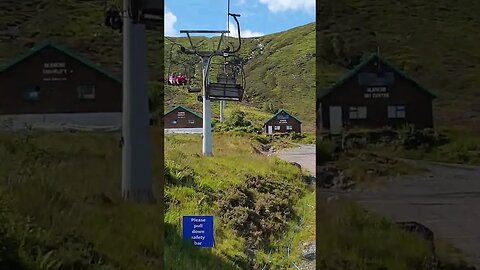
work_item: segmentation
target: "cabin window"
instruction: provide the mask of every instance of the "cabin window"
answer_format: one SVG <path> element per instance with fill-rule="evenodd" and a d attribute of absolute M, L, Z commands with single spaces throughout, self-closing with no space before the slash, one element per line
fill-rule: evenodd
<path fill-rule="evenodd" d="M 274 130 L 280 130 L 280 126 L 274 126 Z"/>
<path fill-rule="evenodd" d="M 95 86 L 93 85 L 81 85 L 77 87 L 77 98 L 80 99 L 95 99 Z"/>
<path fill-rule="evenodd" d="M 30 86 L 26 88 L 23 93 L 23 98 L 24 100 L 33 101 L 39 100 L 40 94 L 40 87 L 38 86 Z"/>
<path fill-rule="evenodd" d="M 405 106 L 388 106 L 388 118 L 401 119 L 405 118 L 406 117 Z"/>
<path fill-rule="evenodd" d="M 184 118 L 186 113 L 183 111 L 179 111 L 178 114 L 179 119 L 180 118 Z"/>
<path fill-rule="evenodd" d="M 194 124 L 195 122 L 195 120 L 193 119 L 189 119 L 188 122 L 190 124 Z"/>
<path fill-rule="evenodd" d="M 286 126 L 286 130 L 293 130 L 293 127 L 291 126 Z"/>
<path fill-rule="evenodd" d="M 356 107 L 349 107 L 349 118 L 352 119 L 366 119 L 367 117 L 367 108 L 364 106 L 360 106 Z"/>
<path fill-rule="evenodd" d="M 177 120 L 172 120 L 171 124 L 172 123 L 174 125 L 178 124 L 177 123 Z"/>

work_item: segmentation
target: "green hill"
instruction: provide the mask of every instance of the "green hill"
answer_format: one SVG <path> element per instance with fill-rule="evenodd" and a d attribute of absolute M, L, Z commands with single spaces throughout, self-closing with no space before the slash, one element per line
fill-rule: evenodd
<path fill-rule="evenodd" d="M 414 78 L 420 83 L 438 95 L 434 114 L 439 125 L 460 125 L 478 128 L 480 121 L 480 110 L 478 106 L 480 99 L 479 89 L 480 83 L 480 49 L 478 45 L 480 38 L 478 30 L 480 23 L 480 2 L 471 0 L 441 0 L 434 3 L 426 0 L 414 1 L 405 1 L 387 0 L 383 1 L 353 0 L 340 0 L 336 1 L 321 1 L 317 7 L 318 29 L 319 59 L 318 74 L 319 87 L 323 89 L 331 84 L 350 68 L 379 47 L 382 55 Z"/>
<path fill-rule="evenodd" d="M 0 65 L 46 39 L 54 41 L 78 52 L 93 62 L 109 68 L 116 75 L 121 76 L 122 66 L 122 34 L 103 25 L 104 17 L 104 1 L 98 0 L 81 1 L 69 0 L 58 1 L 54 0 L 29 0 L 23 1 L 5 0 L 0 2 L 0 8 L 2 12 L 0 18 Z M 148 31 L 150 75 L 152 81 L 161 80 L 161 66 L 163 55 L 161 48 L 160 38 L 158 32 Z M 12 38 L 5 33 L 9 27 L 18 27 L 18 37 Z M 114 1 L 107 1 L 110 6 Z"/>
<path fill-rule="evenodd" d="M 268 115 L 280 108 L 283 108 L 295 115 L 304 123 L 304 129 L 313 130 L 315 121 L 314 107 L 315 93 L 315 26 L 313 22 L 284 32 L 272 34 L 257 38 L 248 38 L 242 39 L 242 47 L 239 55 L 246 60 L 244 68 L 247 82 L 245 98 L 240 106 L 254 107 L 263 111 Z M 180 72 L 183 67 L 170 63 L 172 59 L 186 60 L 187 64 L 197 62 L 195 76 L 201 78 L 201 72 L 198 64 L 200 59 L 194 57 L 187 57 L 178 54 L 178 47 L 174 47 L 170 56 L 170 49 L 173 42 L 180 44 L 188 48 L 188 38 L 169 38 L 165 43 L 166 56 L 165 61 L 166 73 Z M 165 109 L 181 104 L 188 105 L 201 112 L 201 103 L 196 100 L 197 95 L 187 93 L 186 89 L 177 87 L 165 86 Z M 218 38 L 196 37 L 194 41 L 201 48 L 211 49 L 218 42 Z M 213 114 L 218 113 L 218 102 L 214 102 Z M 240 105 L 229 101 L 230 106 L 236 107 Z M 216 72 L 212 68 L 210 72 Z"/>

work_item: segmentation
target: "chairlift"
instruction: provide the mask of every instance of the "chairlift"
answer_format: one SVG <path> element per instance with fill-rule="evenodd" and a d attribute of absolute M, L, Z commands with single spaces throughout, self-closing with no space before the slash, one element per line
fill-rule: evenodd
<path fill-rule="evenodd" d="M 189 93 L 199 92 L 202 90 L 195 84 L 195 71 L 197 63 L 196 62 L 186 58 L 179 59 L 180 53 L 179 53 L 174 56 L 173 51 L 173 47 L 179 44 L 173 44 L 170 50 L 169 58 L 170 62 L 166 74 L 165 83 L 177 87 L 182 87 L 186 86 Z"/>
<path fill-rule="evenodd" d="M 221 100 L 242 101 L 245 87 L 245 78 L 243 68 L 243 60 L 237 56 L 233 55 L 231 56 L 224 56 L 224 61 L 219 66 L 217 70 L 216 78 L 216 82 L 209 82 L 207 85 L 207 92 L 210 99 L 215 100 Z"/>
<path fill-rule="evenodd" d="M 241 101 L 243 98 L 245 86 L 245 76 L 243 68 L 243 59 L 236 55 L 239 51 L 241 47 L 241 38 L 240 25 L 237 17 L 240 17 L 240 15 L 228 12 L 228 16 L 233 18 L 235 20 L 237 27 L 237 47 L 233 48 L 227 45 L 228 41 L 225 41 L 225 48 L 221 49 L 221 45 L 225 34 L 229 34 L 230 30 L 213 31 L 215 30 L 181 30 L 180 33 L 186 33 L 190 43 L 190 50 L 182 46 L 180 48 L 182 53 L 190 55 L 197 55 L 204 59 L 208 59 L 207 69 L 207 73 L 202 84 L 206 87 L 206 95 L 208 99 L 217 100 Z M 199 47 L 195 46 L 192 41 L 191 34 L 221 34 L 217 48 L 212 51 L 204 51 L 198 50 Z M 216 57 L 223 57 L 223 61 L 217 69 L 216 78 L 216 82 L 210 82 L 209 76 L 210 70 L 212 67 L 212 59 Z"/>

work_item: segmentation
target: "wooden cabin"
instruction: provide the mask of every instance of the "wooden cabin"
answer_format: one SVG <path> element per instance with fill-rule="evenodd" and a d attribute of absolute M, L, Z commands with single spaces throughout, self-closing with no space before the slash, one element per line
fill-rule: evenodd
<path fill-rule="evenodd" d="M 26 125 L 51 127 L 69 125 L 77 125 L 85 127 L 107 126 L 112 127 L 121 127 L 122 121 L 122 81 L 105 69 L 91 62 L 82 56 L 62 46 L 49 42 L 43 42 L 16 58 L 0 66 L 0 92 L 2 97 L 0 101 L 0 121 L 3 127 L 13 128 L 18 127 L 22 128 Z"/>
<path fill-rule="evenodd" d="M 317 127 L 328 130 L 335 135 L 346 129 L 357 127 L 367 128 L 396 127 L 412 124 L 417 128 L 433 128 L 433 101 L 436 96 L 411 78 L 376 54 L 373 54 L 355 68 L 346 74 L 328 89 L 317 92 Z"/>
<path fill-rule="evenodd" d="M 302 122 L 293 116 L 283 109 L 279 109 L 273 116 L 264 123 L 263 128 L 264 132 L 268 134 L 279 133 L 291 133 L 289 132 L 301 133 L 301 126 Z"/>
<path fill-rule="evenodd" d="M 164 128 L 170 132 L 179 133 L 201 133 L 203 125 L 203 120 L 202 116 L 191 110 L 181 105 L 178 105 L 164 114 Z"/>

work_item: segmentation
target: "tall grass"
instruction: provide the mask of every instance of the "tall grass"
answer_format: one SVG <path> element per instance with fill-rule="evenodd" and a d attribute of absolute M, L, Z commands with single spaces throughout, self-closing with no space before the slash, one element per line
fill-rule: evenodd
<path fill-rule="evenodd" d="M 318 200 L 317 205 L 317 240 L 317 260 L 319 269 L 357 269 L 361 270 L 378 269 L 400 270 L 411 269 L 426 269 L 422 267 L 425 259 L 431 256 L 427 243 L 419 237 L 401 230 L 382 218 L 372 215 L 350 202 L 342 201 L 327 204 L 323 201 Z"/>
<path fill-rule="evenodd" d="M 99 133 L 60 133 L 34 131 L 26 133 L 0 133 L 0 193 L 3 199 L 7 199 L 7 206 L 11 211 L 7 218 L 10 222 L 15 222 L 6 233 L 19 243 L 18 254 L 35 269 L 48 269 L 41 266 L 46 255 L 58 268 L 54 269 L 137 269 L 141 270 L 158 269 L 161 261 L 163 224 L 161 202 L 160 168 L 161 152 L 154 153 L 152 162 L 154 190 L 158 202 L 146 205 L 123 201 L 120 195 L 121 171 L 121 150 L 118 146 L 118 135 Z M 161 135 L 162 130 L 153 130 L 152 135 L 153 148 L 160 149 L 161 141 L 155 138 Z"/>

